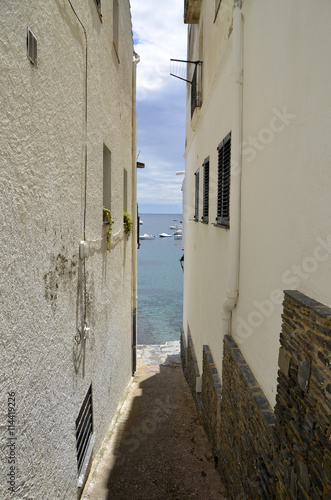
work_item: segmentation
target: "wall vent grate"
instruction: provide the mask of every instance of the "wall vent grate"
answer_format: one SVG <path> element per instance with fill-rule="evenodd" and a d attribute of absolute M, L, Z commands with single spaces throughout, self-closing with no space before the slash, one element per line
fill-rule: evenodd
<path fill-rule="evenodd" d="M 37 39 L 29 27 L 27 29 L 27 55 L 30 61 L 36 66 L 37 66 Z"/>
<path fill-rule="evenodd" d="M 86 463 L 87 458 L 89 461 L 88 453 L 91 448 L 92 439 L 93 435 L 93 417 L 92 394 L 92 386 L 90 386 L 83 403 L 78 416 L 76 420 L 76 444 L 77 454 L 78 476 L 80 476 Z"/>

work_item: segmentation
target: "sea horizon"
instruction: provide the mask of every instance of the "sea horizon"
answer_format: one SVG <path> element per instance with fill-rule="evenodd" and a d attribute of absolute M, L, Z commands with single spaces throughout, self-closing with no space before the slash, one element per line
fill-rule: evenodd
<path fill-rule="evenodd" d="M 140 213 L 140 218 L 144 220 L 140 228 L 140 234 L 150 233 L 156 236 L 154 240 L 141 240 L 138 252 L 138 296 L 137 319 L 137 344 L 162 344 L 166 342 L 179 340 L 182 321 L 183 295 L 183 273 L 180 263 L 180 259 L 183 254 L 181 240 L 176 240 L 172 237 L 160 239 L 159 234 L 163 232 L 171 232 L 168 225 L 173 225 L 174 220 L 180 222 L 182 214 L 175 213 L 159 214 Z"/>

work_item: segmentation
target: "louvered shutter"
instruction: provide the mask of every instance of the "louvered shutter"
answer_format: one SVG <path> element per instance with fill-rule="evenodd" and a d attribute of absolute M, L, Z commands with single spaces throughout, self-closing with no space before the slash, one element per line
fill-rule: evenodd
<path fill-rule="evenodd" d="M 231 134 L 230 132 L 218 146 L 218 185 L 217 208 L 217 215 L 216 220 L 218 224 L 225 227 L 229 227 L 230 217 L 230 179 L 231 157 Z"/>
<path fill-rule="evenodd" d="M 208 223 L 209 213 L 209 158 L 208 158 L 204 161 L 203 166 L 203 214 L 202 219 L 204 223 Z"/>
<path fill-rule="evenodd" d="M 195 173 L 195 210 L 194 217 L 195 221 L 198 221 L 199 219 L 199 168 Z"/>

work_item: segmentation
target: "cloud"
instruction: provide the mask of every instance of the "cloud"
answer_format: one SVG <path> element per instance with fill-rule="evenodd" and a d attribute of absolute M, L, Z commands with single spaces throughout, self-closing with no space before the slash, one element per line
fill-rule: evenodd
<path fill-rule="evenodd" d="M 131 0 L 132 21 L 135 50 L 140 55 L 140 62 L 137 68 L 137 117 L 138 121 L 137 140 L 140 153 L 139 160 L 145 163 L 146 168 L 138 172 L 138 199 L 141 213 L 150 212 L 151 206 L 156 213 L 167 212 L 177 213 L 181 210 L 182 194 L 181 189 L 183 177 L 176 176 L 176 171 L 184 170 L 185 118 L 186 84 L 170 76 L 170 58 L 186 59 L 186 35 L 187 29 L 183 21 L 183 1 L 169 0 L 163 2 L 152 0 Z"/>
<path fill-rule="evenodd" d="M 186 59 L 186 27 L 183 21 L 183 2 L 176 0 L 168 0 L 164 2 L 152 0 L 131 0 L 131 6 L 135 47 L 141 58 L 138 70 L 137 98 L 138 100 L 151 98 L 150 92 L 160 91 L 166 86 L 169 75 L 170 61 L 171 58 L 179 58 Z"/>

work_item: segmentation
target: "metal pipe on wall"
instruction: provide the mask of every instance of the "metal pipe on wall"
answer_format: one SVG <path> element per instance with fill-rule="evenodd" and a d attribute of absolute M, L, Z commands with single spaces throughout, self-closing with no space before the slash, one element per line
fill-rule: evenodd
<path fill-rule="evenodd" d="M 237 303 L 239 290 L 240 250 L 241 214 L 241 194 L 242 160 L 242 126 L 243 121 L 242 98 L 242 25 L 241 0 L 234 0 L 233 15 L 233 72 L 232 76 L 233 92 L 233 114 L 231 138 L 231 168 L 230 225 L 229 266 L 229 279 L 222 311 L 223 329 L 223 334 L 230 334 L 231 330 L 232 312 Z"/>

